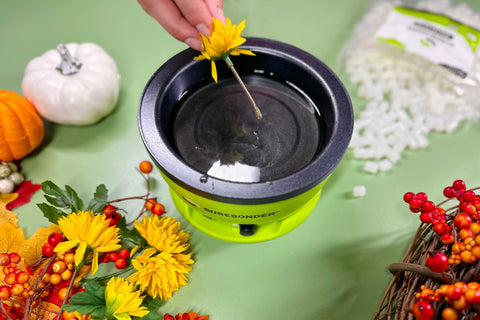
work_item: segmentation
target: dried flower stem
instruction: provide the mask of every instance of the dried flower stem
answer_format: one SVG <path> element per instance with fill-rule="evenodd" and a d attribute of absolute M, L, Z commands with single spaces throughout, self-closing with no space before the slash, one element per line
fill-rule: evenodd
<path fill-rule="evenodd" d="M 251 104 L 254 109 L 255 115 L 257 119 L 261 119 L 262 115 L 260 110 L 256 104 L 253 98 L 235 69 L 233 65 L 233 64 L 228 56 L 227 55 L 224 59 L 230 69 L 241 86 L 243 90 L 246 94 Z"/>
<path fill-rule="evenodd" d="M 62 315 L 63 308 L 69 298 L 70 293 L 74 282 L 73 279 L 75 279 L 77 272 L 84 264 L 85 262 L 84 260 L 80 265 L 75 267 L 74 270 L 72 277 L 72 281 L 70 281 L 70 283 L 68 287 L 67 292 L 61 306 L 60 307 L 60 311 L 59 309 L 57 319 L 60 319 Z"/>
<path fill-rule="evenodd" d="M 107 203 L 110 204 L 112 203 L 125 201 L 132 200 L 140 200 L 147 201 L 150 195 L 150 178 L 148 174 L 146 175 L 136 168 L 136 169 L 141 175 L 144 180 L 145 180 L 147 188 L 147 193 L 143 195 L 139 196 L 134 196 L 117 199 L 108 201 Z M 140 211 L 140 212 L 136 218 L 126 224 L 127 226 L 132 224 L 141 217 L 146 211 L 145 207 L 143 205 Z"/>
<path fill-rule="evenodd" d="M 397 272 L 406 272 L 404 271 L 412 272 L 424 275 L 430 278 L 433 278 L 439 280 L 443 280 L 447 283 L 451 283 L 453 279 L 451 275 L 447 274 L 447 275 L 431 271 L 428 267 L 412 263 L 392 263 L 389 267 L 389 271 L 393 274 Z"/>

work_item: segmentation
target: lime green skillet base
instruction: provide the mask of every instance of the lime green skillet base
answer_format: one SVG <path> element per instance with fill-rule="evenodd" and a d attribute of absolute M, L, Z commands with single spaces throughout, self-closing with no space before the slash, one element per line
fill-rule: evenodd
<path fill-rule="evenodd" d="M 209 219 L 190 206 L 174 191 L 170 188 L 170 192 L 174 203 L 181 215 L 194 227 L 204 233 L 215 238 L 230 242 L 245 243 L 256 243 L 271 240 L 282 236 L 291 231 L 301 224 L 310 214 L 318 201 L 321 194 L 321 189 L 303 205 L 297 209 L 285 218 L 280 220 L 258 225 L 254 234 L 249 236 L 244 236 L 240 235 L 239 225 L 221 221 Z"/>

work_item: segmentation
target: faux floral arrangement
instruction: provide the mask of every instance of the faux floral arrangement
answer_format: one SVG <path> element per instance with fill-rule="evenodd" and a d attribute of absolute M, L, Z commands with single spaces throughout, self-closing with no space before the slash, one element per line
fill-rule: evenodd
<path fill-rule="evenodd" d="M 129 320 L 138 318 L 157 319 L 161 317 L 158 310 L 162 303 L 181 287 L 187 284 L 187 276 L 194 262 L 189 247 L 189 235 L 175 219 L 165 215 L 165 207 L 150 196 L 150 182 L 151 162 L 143 161 L 138 168 L 145 180 L 147 192 L 143 195 L 112 200 L 108 200 L 108 191 L 105 185 L 98 185 L 91 201 L 85 203 L 73 188 L 66 186 L 62 189 L 49 180 L 41 184 L 47 202 L 37 205 L 51 224 L 48 228 L 41 228 L 27 241 L 18 225 L 16 214 L 6 209 L 6 204 L 16 197 L 12 194 L 2 194 L 0 205 L 0 278 L 2 282 L 0 289 L 0 319 L 10 320 L 19 319 L 56 319 L 71 320 L 106 319 Z M 143 204 L 138 217 L 131 221 L 127 221 L 120 208 L 112 204 L 132 200 L 142 200 Z M 205 320 L 209 318 L 191 311 L 173 316 L 167 313 L 162 318 L 169 320 Z M 99 276 L 99 264 L 113 263 L 118 271 Z"/>
<path fill-rule="evenodd" d="M 453 320 L 461 319 L 470 320 L 480 320 L 480 196 L 477 192 L 479 188 L 467 189 L 465 182 L 461 180 L 455 180 L 451 185 L 443 188 L 443 194 L 447 199 L 437 204 L 429 200 L 427 195 L 423 192 L 414 193 L 410 192 L 405 193 L 403 199 L 408 205 L 410 211 L 419 214 L 419 218 L 422 223 L 418 229 L 401 263 L 392 263 L 389 269 L 394 275 L 372 319 L 405 319 L 428 320 L 434 319 Z M 456 201 L 455 205 L 448 206 L 451 201 Z"/>
<path fill-rule="evenodd" d="M 102 184 L 97 186 L 92 199 L 85 203 L 73 188 L 67 185 L 63 189 L 50 181 L 42 183 L 41 188 L 45 194 L 46 202 L 37 205 L 51 224 L 48 228 L 41 228 L 27 240 L 18 224 L 17 215 L 10 210 L 29 201 L 31 195 L 41 187 L 28 181 L 15 182 L 10 176 L 14 164 L 2 164 L 11 170 L 1 176 L 4 185 L 0 192 L 0 320 L 34 319 L 77 320 L 101 319 L 133 320 L 141 318 L 147 320 L 160 318 L 159 308 L 166 299 L 188 282 L 187 276 L 194 261 L 189 250 L 189 235 L 174 218 L 165 216 L 165 207 L 150 196 L 150 173 L 154 167 L 149 161 L 143 161 L 139 166 L 139 171 L 145 179 L 147 192 L 143 195 L 112 200 L 108 198 L 108 188 Z M 216 61 L 221 59 L 225 61 L 249 98 L 258 119 L 263 116 L 233 65 L 229 55 L 255 55 L 251 50 L 237 48 L 247 40 L 240 35 L 245 26 L 245 20 L 236 27 L 228 18 L 225 24 L 213 18 L 213 32 L 208 38 L 202 35 L 204 49 L 196 60 L 206 59 L 211 61 L 212 78 L 217 82 Z M 140 200 L 144 202 L 139 214 L 133 221 L 127 221 L 122 209 L 113 204 L 120 201 Z M 163 320 L 206 320 L 210 317 L 192 311 L 174 315 L 163 313 Z M 113 264 L 117 270 L 103 275 L 100 264 Z"/>

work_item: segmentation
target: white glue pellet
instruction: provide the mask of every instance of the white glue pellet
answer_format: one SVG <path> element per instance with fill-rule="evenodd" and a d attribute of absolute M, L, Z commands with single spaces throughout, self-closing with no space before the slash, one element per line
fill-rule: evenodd
<path fill-rule="evenodd" d="M 364 197 L 366 194 L 366 187 L 363 185 L 358 185 L 360 186 L 355 186 L 353 189 L 353 196 L 356 197 Z"/>
<path fill-rule="evenodd" d="M 340 60 L 349 81 L 357 86 L 356 94 L 367 101 L 365 108 L 357 114 L 350 146 L 356 159 L 366 159 L 364 170 L 370 173 L 391 170 L 394 164 L 399 161 L 404 150 L 409 149 L 423 149 L 429 145 L 428 135 L 431 131 L 451 133 L 466 121 L 476 121 L 479 117 L 480 49 L 461 48 L 454 53 L 464 50 L 466 58 L 459 60 L 458 70 L 466 72 L 463 77 L 440 65 L 442 57 L 437 54 L 431 59 L 397 48 L 376 39 L 377 32 L 386 24 L 396 6 L 406 6 L 406 0 L 376 0 L 358 24 L 343 49 Z M 447 16 L 480 31 L 480 14 L 466 5 L 448 0 L 425 0 L 423 1 L 408 1 L 409 7 Z M 441 38 L 435 38 L 435 34 L 428 34 L 428 27 L 419 22 L 417 27 L 426 29 L 424 43 L 414 50 L 431 50 L 427 46 L 439 45 Z M 448 62 L 451 57 L 446 56 L 444 60 Z M 389 33 L 388 27 L 384 33 Z M 410 48 L 412 43 L 407 43 Z"/>
<path fill-rule="evenodd" d="M 367 172 L 374 174 L 376 174 L 378 171 L 379 167 L 377 163 L 373 161 L 366 161 L 364 166 L 364 170 Z"/>

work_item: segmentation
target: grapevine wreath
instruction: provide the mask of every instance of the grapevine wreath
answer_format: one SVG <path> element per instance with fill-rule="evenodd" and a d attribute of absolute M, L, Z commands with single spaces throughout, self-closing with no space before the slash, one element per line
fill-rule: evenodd
<path fill-rule="evenodd" d="M 394 275 L 374 315 L 374 320 L 387 319 L 407 319 L 428 320 L 432 319 L 455 320 L 459 319 L 472 320 L 480 320 L 480 196 L 474 192 L 480 188 L 468 190 L 463 180 L 455 180 L 452 185 L 444 188 L 443 194 L 447 199 L 437 204 L 429 200 L 427 195 L 422 192 L 417 193 L 409 192 L 404 194 L 403 199 L 408 205 L 411 212 L 418 213 L 422 223 L 418 229 L 401 263 L 393 263 L 389 268 Z"/>
<path fill-rule="evenodd" d="M 194 261 L 189 250 L 189 235 L 174 218 L 166 216 L 165 207 L 150 195 L 150 173 L 154 167 L 149 161 L 142 161 L 138 169 L 146 183 L 146 191 L 144 195 L 126 197 L 121 199 L 109 199 L 107 187 L 102 184 L 97 187 L 92 199 L 85 203 L 73 188 L 67 185 L 64 190 L 49 180 L 41 184 L 46 202 L 37 205 L 51 224 L 48 228 L 39 228 L 32 237 L 27 240 L 17 224 L 18 220 L 15 213 L 8 210 L 6 206 L 19 196 L 16 192 L 22 192 L 19 187 L 12 193 L 0 193 L 0 281 L 0 320 L 60 319 L 67 320 L 111 319 L 128 320 L 140 318 L 147 320 L 161 318 L 159 307 L 176 291 L 188 282 L 187 276 Z M 192 311 L 173 315 L 163 313 L 163 320 L 206 320 L 210 317 Z M 141 210 L 135 219 L 127 222 L 127 212 L 121 208 L 121 203 L 126 201 L 142 201 Z"/>

